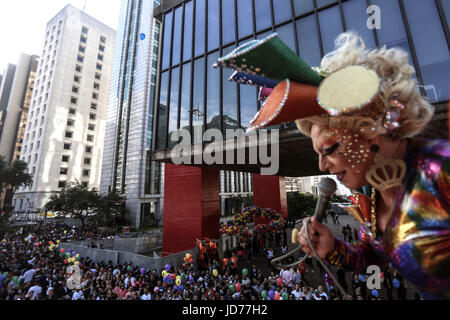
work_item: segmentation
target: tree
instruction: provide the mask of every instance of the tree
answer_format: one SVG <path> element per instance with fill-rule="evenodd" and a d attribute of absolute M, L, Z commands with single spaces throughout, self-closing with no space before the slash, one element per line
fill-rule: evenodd
<path fill-rule="evenodd" d="M 100 196 L 96 190 L 89 190 L 85 187 L 81 185 L 79 181 L 75 181 L 68 184 L 57 194 L 52 195 L 49 202 L 45 205 L 45 209 L 54 212 L 56 216 L 63 217 L 69 217 L 80 220 L 83 228 L 85 228 L 85 223 L 88 218 L 96 213 L 98 204 L 100 201 Z"/>
<path fill-rule="evenodd" d="M 27 163 L 20 160 L 16 160 L 9 164 L 5 161 L 4 156 L 0 156 L 0 194 L 6 192 L 4 201 L 1 208 L 0 213 L 0 237 L 3 237 L 5 232 L 7 231 L 10 212 L 12 209 L 11 205 L 12 199 L 14 194 L 20 186 L 31 186 L 33 182 L 32 177 L 27 171 Z"/>
<path fill-rule="evenodd" d="M 289 192 L 287 194 L 288 211 L 288 215 L 290 219 L 295 219 L 295 220 L 304 218 L 307 215 L 312 215 L 314 212 L 317 200 L 318 197 L 309 193 Z"/>
<path fill-rule="evenodd" d="M 103 196 L 99 195 L 99 200 L 97 204 L 97 209 L 96 214 L 92 216 L 90 220 L 100 225 L 105 226 L 115 226 L 118 221 L 122 220 L 128 211 L 124 206 L 125 201 L 124 197 L 119 194 L 114 190 Z"/>

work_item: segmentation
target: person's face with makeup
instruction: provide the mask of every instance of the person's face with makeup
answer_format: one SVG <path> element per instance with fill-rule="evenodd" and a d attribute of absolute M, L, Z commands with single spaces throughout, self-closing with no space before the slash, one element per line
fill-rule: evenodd
<path fill-rule="evenodd" d="M 315 152 L 319 154 L 319 169 L 322 171 L 328 171 L 344 184 L 348 189 L 356 189 L 360 188 L 368 183 L 366 179 L 365 175 L 374 161 L 374 154 L 370 152 L 370 141 L 349 130 L 339 129 L 331 129 L 325 126 L 314 124 L 311 129 L 311 137 Z"/>

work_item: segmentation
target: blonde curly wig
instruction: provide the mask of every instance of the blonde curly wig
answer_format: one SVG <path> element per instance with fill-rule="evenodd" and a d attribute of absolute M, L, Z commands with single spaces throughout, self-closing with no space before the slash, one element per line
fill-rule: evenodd
<path fill-rule="evenodd" d="M 370 139 L 380 134 L 390 134 L 399 138 L 411 137 L 419 133 L 430 121 L 434 112 L 434 108 L 426 98 L 422 96 L 416 88 L 418 82 L 413 78 L 414 68 L 408 64 L 408 54 L 403 49 L 395 48 L 387 49 L 386 46 L 371 51 L 366 48 L 362 39 L 355 32 L 347 32 L 339 35 L 335 42 L 336 49 L 323 57 L 320 68 L 332 72 L 351 65 L 362 65 L 375 71 L 381 80 L 380 92 L 379 96 L 382 101 L 388 101 L 392 94 L 398 94 L 398 100 L 404 104 L 405 108 L 401 113 L 399 121 L 400 126 L 396 129 L 388 132 L 382 125 L 381 121 L 366 117 L 354 116 L 315 116 L 296 120 L 297 127 L 303 134 L 310 136 L 312 124 L 322 124 L 332 128 L 343 128 L 362 133 L 366 138 Z"/>

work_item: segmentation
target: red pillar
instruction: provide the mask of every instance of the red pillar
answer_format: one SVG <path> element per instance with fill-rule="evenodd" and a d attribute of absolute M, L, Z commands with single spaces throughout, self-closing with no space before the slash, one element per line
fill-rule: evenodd
<path fill-rule="evenodd" d="M 205 237 L 216 239 L 220 238 L 219 226 L 220 222 L 219 173 L 217 169 L 209 169 L 177 165 L 165 164 L 164 193 L 163 236 L 163 256 L 190 249 L 196 246 L 196 240 Z"/>
<path fill-rule="evenodd" d="M 285 187 L 285 182 L 284 177 L 274 176 L 265 175 L 253 174 L 253 193 L 254 205 L 263 208 L 269 208 L 273 209 L 281 214 L 284 218 L 288 218 L 287 203 L 287 199 Z"/>

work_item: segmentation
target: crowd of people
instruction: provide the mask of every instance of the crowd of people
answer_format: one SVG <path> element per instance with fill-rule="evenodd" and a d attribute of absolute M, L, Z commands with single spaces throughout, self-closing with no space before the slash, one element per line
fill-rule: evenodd
<path fill-rule="evenodd" d="M 267 268 L 254 264 L 248 268 L 242 267 L 245 261 L 237 262 L 236 253 L 229 251 L 230 259 L 226 258 L 227 263 L 213 259 L 205 259 L 205 264 L 196 270 L 179 266 L 167 266 L 162 270 L 146 270 L 130 262 L 114 265 L 111 261 L 95 263 L 88 256 L 77 259 L 81 279 L 75 284 L 73 280 L 74 272 L 64 255 L 60 253 L 57 246 L 52 250 L 48 243 L 64 242 L 79 240 L 93 241 L 113 236 L 102 233 L 95 229 L 82 230 L 64 225 L 50 223 L 41 225 L 35 230 L 23 230 L 7 236 L 2 241 L 0 247 L 0 300 L 339 300 L 343 299 L 329 275 L 325 273 L 310 259 L 296 268 L 284 269 L 281 264 Z M 339 281 L 351 295 L 350 299 L 358 300 L 367 299 L 381 299 L 380 291 L 375 290 L 367 292 L 363 276 L 355 274 L 351 282 L 351 288 L 347 288 L 346 272 L 339 268 L 337 273 Z M 320 283 L 315 283 L 310 276 L 315 272 L 321 272 L 324 280 Z M 385 273 L 383 278 L 391 284 L 394 277 L 397 282 L 398 276 Z M 397 289 L 399 298 L 405 298 L 405 289 L 402 293 Z M 388 295 L 389 300 L 393 298 L 392 289 Z M 400 280 L 400 288 L 404 288 L 404 281 Z"/>

